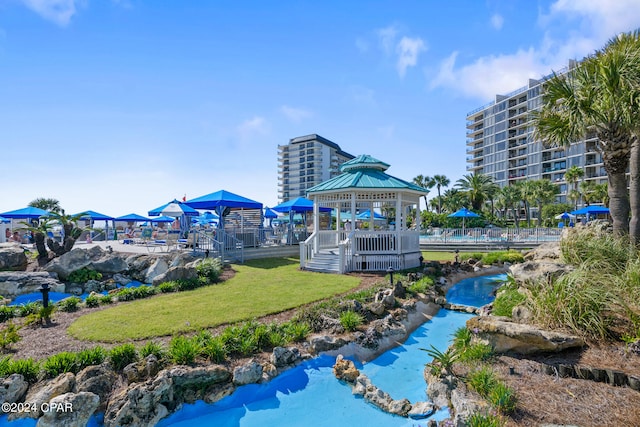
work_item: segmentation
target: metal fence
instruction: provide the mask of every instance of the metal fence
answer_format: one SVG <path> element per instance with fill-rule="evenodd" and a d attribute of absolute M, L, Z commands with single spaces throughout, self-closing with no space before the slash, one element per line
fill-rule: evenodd
<path fill-rule="evenodd" d="M 422 233 L 420 239 L 420 244 L 471 243 L 481 244 L 486 243 L 540 243 L 560 240 L 562 228 L 472 228 L 464 229 L 434 228 Z"/>

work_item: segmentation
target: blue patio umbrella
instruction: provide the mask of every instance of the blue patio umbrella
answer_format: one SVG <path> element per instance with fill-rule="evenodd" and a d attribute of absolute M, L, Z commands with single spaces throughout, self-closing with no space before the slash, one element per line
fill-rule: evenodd
<path fill-rule="evenodd" d="M 90 221 L 90 226 L 93 230 L 94 221 L 105 221 L 106 225 L 105 230 L 105 239 L 108 240 L 109 232 L 108 221 L 113 221 L 115 217 L 113 217 L 100 213 L 90 210 L 80 212 L 74 216 L 82 214 L 82 216 L 78 219 Z M 92 234 L 90 238 L 93 238 Z"/>
<path fill-rule="evenodd" d="M 371 218 L 371 210 L 367 210 L 361 213 L 355 216 L 359 220 L 367 220 Z M 387 219 L 383 215 L 379 213 L 374 211 L 373 216 L 375 221 L 376 220 Z"/>
<path fill-rule="evenodd" d="M 299 197 L 279 204 L 270 209 L 274 210 L 273 211 L 285 213 L 294 212 L 298 213 L 303 212 L 313 211 L 313 201 L 303 197 Z M 320 207 L 320 211 L 325 212 L 330 212 L 332 208 Z"/>
<path fill-rule="evenodd" d="M 30 206 L 29 207 L 12 211 L 1 213 L 0 214 L 1 217 L 13 219 L 37 219 L 43 216 L 48 216 L 49 212 L 39 208 Z"/>
<path fill-rule="evenodd" d="M 270 219 L 274 219 L 278 217 L 278 216 L 277 212 L 274 211 L 268 207 L 265 207 L 264 212 L 264 217 Z"/>
<path fill-rule="evenodd" d="M 610 212 L 609 208 L 603 207 L 605 206 L 595 205 L 589 205 L 591 206 L 586 206 L 582 208 L 571 212 L 571 214 L 576 215 L 588 215 L 605 214 L 609 214 Z"/>
<path fill-rule="evenodd" d="M 115 221 L 132 222 L 145 222 L 150 221 L 150 219 L 134 213 L 133 213 L 122 216 L 114 218 Z"/>
<path fill-rule="evenodd" d="M 160 217 L 155 217 L 150 219 L 151 222 L 154 223 L 171 223 L 175 221 L 175 219 L 174 217 L 166 216 L 158 216 Z"/>
<path fill-rule="evenodd" d="M 194 209 L 210 209 L 215 211 L 220 217 L 218 224 L 218 228 L 224 228 L 224 218 L 229 212 L 231 208 L 262 209 L 263 204 L 255 201 L 224 190 L 219 190 L 219 191 L 183 202 Z"/>
<path fill-rule="evenodd" d="M 479 217 L 479 215 L 469 210 L 465 207 L 463 207 L 463 208 L 449 215 L 448 216 L 448 217 L 457 218 L 463 218 L 462 229 L 463 234 L 464 234 L 465 226 L 465 219 L 468 218 L 474 218 Z"/>
<path fill-rule="evenodd" d="M 7 218 L 1 217 L 0 218 L 0 222 L 3 223 L 9 223 L 11 220 Z"/>

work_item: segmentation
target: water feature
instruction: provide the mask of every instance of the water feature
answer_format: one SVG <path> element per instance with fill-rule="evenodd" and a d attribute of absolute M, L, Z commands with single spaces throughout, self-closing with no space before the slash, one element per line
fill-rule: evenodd
<path fill-rule="evenodd" d="M 32 292 L 34 293 L 23 294 L 18 296 L 11 301 L 9 305 L 17 306 L 18 305 L 27 304 L 33 302 L 42 302 L 42 292 Z M 49 301 L 54 304 L 66 298 L 73 296 L 77 296 L 84 301 L 91 293 L 86 293 L 79 295 L 75 295 L 70 293 L 54 292 L 49 292 Z M 136 281 L 132 281 L 124 285 L 117 285 L 117 289 L 138 287 L 144 285 L 143 283 Z M 106 295 L 108 291 L 102 291 L 101 294 Z"/>
<path fill-rule="evenodd" d="M 182 409 L 159 422 L 158 427 L 188 427 L 199 426 L 240 427 L 278 425 L 322 426 L 365 425 L 369 427 L 414 427 L 426 425 L 423 420 L 413 420 L 385 413 L 351 393 L 351 388 L 334 377 L 332 369 L 336 357 L 320 356 L 286 371 L 268 383 L 247 385 L 238 388 L 232 395 L 212 404 L 207 404 L 201 401 L 183 405 Z M 427 400 L 423 369 L 430 358 L 422 349 L 433 345 L 443 352 L 448 346 L 453 332 L 464 324 L 473 315 L 441 309 L 438 314 L 415 330 L 403 344 L 388 351 L 366 363 L 356 363 L 357 367 L 370 378 L 373 384 L 390 394 L 395 399 L 407 398 L 413 403 Z M 495 288 L 506 279 L 506 275 L 495 275 L 461 280 L 446 295 L 452 298 L 454 303 L 481 306 L 491 301 Z M 31 427 L 36 425 L 35 420 L 8 423 L 5 417 L 0 417 L 0 426 L 17 427 Z M 430 419 L 440 420 L 449 417 L 448 411 L 444 409 L 433 415 Z M 100 426 L 101 416 L 94 416 L 90 423 L 91 427 Z"/>

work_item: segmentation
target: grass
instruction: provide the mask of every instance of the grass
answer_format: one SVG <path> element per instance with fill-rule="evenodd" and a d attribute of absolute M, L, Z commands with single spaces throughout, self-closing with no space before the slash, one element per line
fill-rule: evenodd
<path fill-rule="evenodd" d="M 358 286 L 361 280 L 356 277 L 300 271 L 298 261 L 293 258 L 272 258 L 247 261 L 244 265 L 233 265 L 237 275 L 222 283 L 184 292 L 164 294 L 148 299 L 138 300 L 82 316 L 75 321 L 68 329 L 69 334 L 79 339 L 106 342 L 118 342 L 177 334 L 250 319 L 279 312 L 345 292 Z"/>
<path fill-rule="evenodd" d="M 455 262 L 455 253 L 452 251 L 422 251 L 422 255 L 425 262 L 434 261 L 445 261 Z M 468 258 L 475 253 L 473 252 L 459 252 L 459 260 L 463 260 Z"/>

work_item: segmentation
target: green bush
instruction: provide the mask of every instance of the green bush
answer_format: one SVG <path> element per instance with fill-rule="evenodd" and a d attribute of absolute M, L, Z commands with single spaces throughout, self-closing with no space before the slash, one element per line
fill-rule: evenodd
<path fill-rule="evenodd" d="M 304 340 L 308 336 L 310 332 L 310 328 L 308 324 L 304 322 L 288 322 L 283 325 L 284 329 L 285 336 L 288 342 L 299 342 Z"/>
<path fill-rule="evenodd" d="M 0 322 L 4 322 L 16 316 L 16 311 L 14 307 L 13 306 L 9 306 L 3 305 L 4 306 L 0 306 Z"/>
<path fill-rule="evenodd" d="M 48 378 L 54 378 L 63 373 L 69 372 L 76 373 L 78 372 L 78 366 L 76 362 L 76 354 L 71 352 L 62 352 L 50 356 L 45 360 L 42 366 L 43 371 L 45 372 Z"/>
<path fill-rule="evenodd" d="M 2 364 L 1 368 L 4 372 L 0 375 L 7 376 L 15 373 L 22 375 L 27 382 L 34 383 L 37 381 L 40 368 L 39 364 L 31 358 L 13 360 L 8 358 L 2 360 Z"/>
<path fill-rule="evenodd" d="M 469 427 L 501 427 L 505 425 L 505 423 L 499 416 L 491 414 L 482 414 L 476 413 L 471 416 L 466 425 Z"/>
<path fill-rule="evenodd" d="M 85 299 L 85 305 L 88 307 L 98 307 L 100 302 L 100 298 L 96 295 L 92 295 L 94 294 L 90 295 Z"/>
<path fill-rule="evenodd" d="M 407 287 L 407 291 L 411 294 L 425 293 L 428 289 L 432 288 L 435 282 L 433 278 L 429 276 L 424 276 L 419 280 L 411 284 Z"/>
<path fill-rule="evenodd" d="M 472 337 L 472 333 L 468 328 L 464 327 L 460 327 L 454 332 L 453 337 L 454 337 L 453 342 L 453 347 L 458 351 L 462 351 L 470 345 Z"/>
<path fill-rule="evenodd" d="M 221 337 L 215 337 L 210 340 L 203 346 L 201 351 L 201 355 L 205 357 L 212 362 L 217 363 L 221 363 L 225 361 L 227 357 L 227 350 L 225 345 Z"/>
<path fill-rule="evenodd" d="M 74 283 L 85 283 L 90 280 L 98 280 L 102 279 L 102 274 L 94 270 L 87 267 L 84 267 L 71 273 L 68 277 L 68 281 Z"/>
<path fill-rule="evenodd" d="M 170 343 L 169 353 L 172 361 L 178 364 L 184 364 L 189 365 L 194 363 L 196 358 L 201 353 L 201 348 L 196 337 L 191 339 L 180 336 L 174 336 Z"/>
<path fill-rule="evenodd" d="M 420 349 L 426 352 L 434 360 L 426 365 L 430 367 L 430 373 L 435 376 L 441 376 L 451 374 L 453 365 L 459 358 L 459 353 L 453 348 L 449 348 L 444 352 L 442 352 L 432 345 L 430 349 Z"/>
<path fill-rule="evenodd" d="M 502 382 L 498 382 L 489 392 L 488 399 L 491 404 L 503 414 L 510 414 L 514 412 L 516 408 L 517 400 L 514 390 L 512 389 Z"/>
<path fill-rule="evenodd" d="M 135 288 L 131 288 L 131 292 L 132 294 L 134 299 L 141 299 L 149 297 L 155 295 L 157 291 L 155 287 L 148 285 L 143 285 Z"/>
<path fill-rule="evenodd" d="M 10 347 L 11 345 L 16 343 L 20 341 L 22 337 L 17 333 L 20 328 L 11 321 L 9 321 L 6 327 L 0 330 L 0 347 L 3 351 Z"/>
<path fill-rule="evenodd" d="M 341 313 L 339 320 L 342 327 L 347 331 L 354 331 L 362 324 L 364 320 L 362 316 L 358 313 L 350 310 L 348 310 Z"/>
<path fill-rule="evenodd" d="M 482 343 L 476 343 L 468 346 L 461 352 L 460 357 L 460 361 L 467 362 L 486 361 L 492 358 L 494 354 L 493 348 L 490 345 Z"/>
<path fill-rule="evenodd" d="M 629 260 L 637 258 L 637 254 L 629 248 L 628 240 L 599 230 L 595 227 L 580 227 L 582 228 L 570 229 L 568 238 L 563 238 L 560 243 L 561 254 L 564 261 L 575 266 L 584 265 L 595 271 L 605 272 L 617 274 L 625 269 Z"/>
<path fill-rule="evenodd" d="M 133 291 L 132 288 L 123 288 L 114 293 L 114 297 L 119 301 L 130 301 L 135 299 L 135 296 Z"/>
<path fill-rule="evenodd" d="M 259 349 L 257 338 L 254 336 L 244 336 L 240 339 L 238 347 L 238 351 L 241 356 L 250 356 L 256 353 Z"/>
<path fill-rule="evenodd" d="M 35 302 L 31 302 L 19 305 L 17 308 L 20 317 L 25 317 L 31 314 L 37 314 L 40 310 L 42 306 L 42 304 L 38 301 L 33 301 Z"/>
<path fill-rule="evenodd" d="M 100 297 L 99 298 L 100 304 L 106 305 L 114 303 L 113 302 L 113 298 L 111 294 L 107 294 Z"/>
<path fill-rule="evenodd" d="M 73 296 L 69 297 L 62 300 L 57 304 L 62 311 L 67 312 L 72 312 L 77 311 L 79 305 L 81 301 L 81 299 L 77 297 Z"/>
<path fill-rule="evenodd" d="M 490 368 L 486 367 L 482 367 L 481 369 L 473 371 L 468 375 L 467 380 L 468 385 L 475 390 L 478 394 L 486 399 L 490 392 L 498 383 L 498 381 L 494 373 Z"/>
<path fill-rule="evenodd" d="M 504 316 L 511 317 L 513 308 L 525 302 L 526 296 L 518 291 L 518 286 L 513 277 L 509 275 L 507 284 L 500 287 L 496 298 L 493 303 L 493 314 L 499 316 Z"/>
<path fill-rule="evenodd" d="M 177 283 L 174 281 L 167 281 L 169 282 L 164 282 L 159 285 L 158 288 L 161 293 L 167 293 L 176 292 L 178 289 Z"/>
<path fill-rule="evenodd" d="M 138 356 L 134 344 L 127 343 L 116 347 L 112 348 L 109 353 L 109 359 L 115 371 L 120 371 L 126 366 L 138 360 Z"/>
<path fill-rule="evenodd" d="M 222 270 L 222 265 L 221 261 L 217 258 L 205 258 L 196 265 L 196 269 L 198 276 L 206 279 L 208 283 L 214 283 L 218 281 Z"/>
<path fill-rule="evenodd" d="M 148 356 L 152 354 L 159 360 L 164 359 L 166 352 L 162 345 L 153 341 L 149 341 L 140 348 L 140 354 L 142 358 L 146 358 Z"/>
<path fill-rule="evenodd" d="M 519 251 L 513 250 L 508 251 L 500 251 L 490 252 L 484 255 L 481 260 L 485 265 L 491 265 L 497 263 L 502 263 L 507 262 L 512 263 L 520 263 L 524 261 L 523 255 Z"/>
<path fill-rule="evenodd" d="M 98 346 L 88 349 L 82 350 L 76 353 L 76 361 L 78 372 L 88 366 L 101 365 L 107 357 L 107 352 L 102 346 Z"/>

